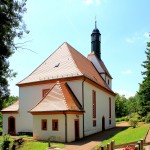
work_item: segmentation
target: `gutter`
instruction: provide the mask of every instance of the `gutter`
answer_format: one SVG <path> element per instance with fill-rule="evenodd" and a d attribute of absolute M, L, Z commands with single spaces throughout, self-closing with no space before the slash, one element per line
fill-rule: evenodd
<path fill-rule="evenodd" d="M 67 144 L 67 116 L 65 112 L 63 112 L 65 117 L 65 141 Z"/>
<path fill-rule="evenodd" d="M 84 87 L 85 77 L 84 80 L 82 82 L 82 105 L 84 111 Z M 85 136 L 84 133 L 84 112 L 83 115 L 83 138 Z"/>

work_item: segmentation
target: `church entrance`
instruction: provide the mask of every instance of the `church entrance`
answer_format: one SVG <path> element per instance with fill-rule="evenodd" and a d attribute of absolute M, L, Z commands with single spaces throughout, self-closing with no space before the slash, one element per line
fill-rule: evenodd
<path fill-rule="evenodd" d="M 102 131 L 105 131 L 105 117 L 103 115 L 102 120 Z"/>
<path fill-rule="evenodd" d="M 75 125 L 75 140 L 79 140 L 79 120 L 77 119 L 76 118 L 74 123 Z"/>
<path fill-rule="evenodd" d="M 11 134 L 15 134 L 15 118 L 12 116 L 8 118 L 8 133 Z"/>

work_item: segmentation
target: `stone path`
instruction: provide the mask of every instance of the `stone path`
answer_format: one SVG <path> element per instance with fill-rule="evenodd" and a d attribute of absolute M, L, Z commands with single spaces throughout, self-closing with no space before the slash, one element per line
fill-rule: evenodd
<path fill-rule="evenodd" d="M 73 142 L 69 144 L 66 144 L 65 148 L 61 149 L 64 150 L 90 150 L 95 146 L 100 144 L 100 142 L 108 138 L 109 137 L 111 137 L 122 130 L 127 129 L 125 128 L 129 127 L 129 124 L 127 122 L 117 125 L 116 126 L 116 127 L 105 131 L 94 134 L 84 138 L 76 142 Z"/>

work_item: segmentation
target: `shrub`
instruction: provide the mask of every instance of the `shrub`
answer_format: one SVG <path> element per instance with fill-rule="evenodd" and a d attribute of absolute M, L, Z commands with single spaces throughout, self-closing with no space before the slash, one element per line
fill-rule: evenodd
<path fill-rule="evenodd" d="M 138 119 L 136 118 L 132 118 L 129 120 L 129 123 L 134 129 L 137 125 L 138 127 Z"/>
<path fill-rule="evenodd" d="M 146 117 L 143 117 L 139 120 L 142 122 L 146 122 Z"/>
<path fill-rule="evenodd" d="M 141 116 L 137 113 L 132 113 L 130 117 L 131 118 L 135 118 L 139 120 L 141 119 Z"/>
<path fill-rule="evenodd" d="M 1 146 L 2 148 L 2 150 L 7 150 L 9 147 L 10 142 L 9 139 L 9 135 L 7 134 L 6 133 L 3 137 L 3 141 Z"/>
<path fill-rule="evenodd" d="M 150 113 L 148 113 L 145 120 L 146 123 L 150 123 Z"/>

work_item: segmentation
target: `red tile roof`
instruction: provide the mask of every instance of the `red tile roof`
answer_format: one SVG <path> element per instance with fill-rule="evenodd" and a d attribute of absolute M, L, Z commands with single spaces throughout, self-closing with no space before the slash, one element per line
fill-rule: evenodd
<path fill-rule="evenodd" d="M 1 110 L 2 113 L 9 112 L 17 112 L 19 109 L 19 100 L 17 101 L 11 105 Z"/>
<path fill-rule="evenodd" d="M 67 43 L 65 42 L 53 53 L 37 68 L 27 77 L 18 83 L 17 85 L 21 85 L 22 84 L 36 82 L 48 80 L 64 78 L 69 77 L 73 77 L 84 76 L 92 80 L 100 85 L 105 88 L 111 91 L 110 89 L 102 78 L 97 71 L 91 62 L 85 57 L 71 46 Z"/>
<path fill-rule="evenodd" d="M 82 111 L 81 106 L 76 98 L 72 92 L 70 88 L 67 83 L 59 83 L 57 82 L 53 87 L 41 101 L 30 111 L 31 113 L 40 112 L 45 112 L 62 111 Z"/>

